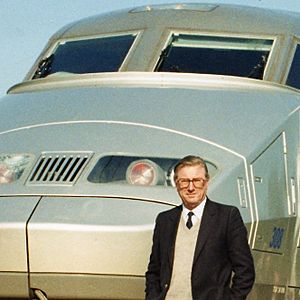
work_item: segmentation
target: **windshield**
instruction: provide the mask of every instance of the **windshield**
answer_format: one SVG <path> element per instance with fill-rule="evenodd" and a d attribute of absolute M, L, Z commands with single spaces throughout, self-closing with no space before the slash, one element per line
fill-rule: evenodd
<path fill-rule="evenodd" d="M 168 45 L 162 54 L 156 68 L 156 71 L 163 72 L 179 72 L 190 73 L 213 74 L 227 75 L 263 79 L 264 72 L 265 68 L 273 42 L 273 40 L 213 36 L 178 34 L 173 34 Z"/>
<path fill-rule="evenodd" d="M 131 35 L 114 36 L 67 41 L 63 41 L 59 42 L 53 53 L 45 59 L 41 61 L 32 79 L 42 78 L 54 73 L 61 72 L 66 72 L 79 74 L 88 73 L 110 72 L 114 72 L 118 71 L 126 57 L 134 41 L 136 35 L 130 34 Z"/>
<path fill-rule="evenodd" d="M 287 80 L 286 84 L 295 88 L 300 89 L 300 83 L 299 74 L 298 76 L 300 69 L 300 45 L 298 44 L 296 48 L 295 54 L 293 60 L 290 70 Z"/>

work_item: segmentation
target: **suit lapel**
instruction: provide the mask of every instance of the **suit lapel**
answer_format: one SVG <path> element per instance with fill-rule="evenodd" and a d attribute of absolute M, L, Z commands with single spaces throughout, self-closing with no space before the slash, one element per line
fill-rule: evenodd
<path fill-rule="evenodd" d="M 208 198 L 204 209 L 199 231 L 195 250 L 194 258 L 194 262 L 196 261 L 202 250 L 204 245 L 206 242 L 208 238 L 211 233 L 211 229 L 214 222 L 214 217 L 216 214 L 213 203 Z"/>
<path fill-rule="evenodd" d="M 168 253 L 170 266 L 174 265 L 173 264 L 174 255 L 176 238 L 178 227 L 180 220 L 182 209 L 182 205 L 175 208 L 173 212 L 169 217 L 168 227 L 165 229 L 168 230 Z"/>

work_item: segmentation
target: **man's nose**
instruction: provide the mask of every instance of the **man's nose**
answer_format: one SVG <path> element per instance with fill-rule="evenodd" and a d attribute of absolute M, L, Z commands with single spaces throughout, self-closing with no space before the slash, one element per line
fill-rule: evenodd
<path fill-rule="evenodd" d="M 192 180 L 189 181 L 188 190 L 190 191 L 195 189 L 194 185 Z"/>

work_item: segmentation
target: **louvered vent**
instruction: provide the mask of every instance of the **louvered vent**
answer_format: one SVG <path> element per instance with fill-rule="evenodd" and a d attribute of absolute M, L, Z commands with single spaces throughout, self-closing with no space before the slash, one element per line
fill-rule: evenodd
<path fill-rule="evenodd" d="M 43 153 L 39 159 L 29 177 L 27 183 L 32 184 L 46 184 L 73 185 L 77 179 L 93 154 L 89 153 Z"/>

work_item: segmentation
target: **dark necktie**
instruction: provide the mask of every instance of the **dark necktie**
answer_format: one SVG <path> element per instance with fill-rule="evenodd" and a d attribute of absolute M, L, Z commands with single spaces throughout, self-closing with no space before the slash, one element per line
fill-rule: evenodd
<path fill-rule="evenodd" d="M 188 214 L 188 219 L 186 223 L 187 228 L 190 229 L 191 229 L 191 228 L 193 225 L 192 221 L 192 217 L 194 214 L 191 210 Z"/>

